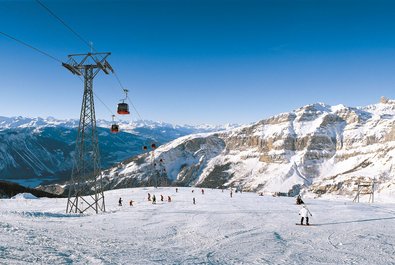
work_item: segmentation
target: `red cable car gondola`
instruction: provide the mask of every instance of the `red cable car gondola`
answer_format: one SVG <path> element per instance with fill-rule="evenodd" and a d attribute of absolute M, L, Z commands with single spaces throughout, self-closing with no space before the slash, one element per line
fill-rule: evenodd
<path fill-rule="evenodd" d="M 118 133 L 119 131 L 119 125 L 116 124 L 112 124 L 111 128 L 111 132 L 114 133 Z"/>
<path fill-rule="evenodd" d="M 119 103 L 118 106 L 117 113 L 123 115 L 125 115 L 130 114 L 128 104 L 124 102 L 128 97 L 127 95 L 128 91 L 129 90 L 124 89 L 125 94 L 125 98 L 123 100 L 122 98 L 122 103 Z"/>
<path fill-rule="evenodd" d="M 115 115 L 112 115 L 112 120 L 113 124 L 111 126 L 111 132 L 114 133 L 118 133 L 119 131 L 119 125 L 115 123 L 114 119 L 115 117 Z"/>
<path fill-rule="evenodd" d="M 129 110 L 128 105 L 127 103 L 119 103 L 118 106 L 117 113 L 121 115 L 125 115 L 130 114 Z"/>

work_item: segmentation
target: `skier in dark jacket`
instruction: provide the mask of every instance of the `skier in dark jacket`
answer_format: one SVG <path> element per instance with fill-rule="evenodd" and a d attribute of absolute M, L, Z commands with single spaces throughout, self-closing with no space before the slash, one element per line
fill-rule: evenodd
<path fill-rule="evenodd" d="M 152 197 L 152 204 L 156 204 L 156 198 L 154 194 Z"/>
<path fill-rule="evenodd" d="M 123 199 L 119 198 L 119 206 L 122 206 L 122 200 Z"/>
<path fill-rule="evenodd" d="M 296 199 L 296 203 L 297 205 L 304 204 L 303 200 L 302 200 L 300 195 L 298 195 Z"/>

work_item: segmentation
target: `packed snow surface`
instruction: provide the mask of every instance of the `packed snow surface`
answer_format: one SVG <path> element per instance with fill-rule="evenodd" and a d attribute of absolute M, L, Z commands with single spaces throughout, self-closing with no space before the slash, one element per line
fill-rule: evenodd
<path fill-rule="evenodd" d="M 66 199 L 10 200 L 4 199 L 0 201 L 0 264 L 181 264 L 377 264 L 395 264 L 395 213 L 394 204 L 380 204 L 354 203 L 350 201 L 328 200 L 303 198 L 312 214 L 310 227 L 295 225 L 300 221 L 298 214 L 300 206 L 295 205 L 295 199 L 287 197 L 258 196 L 254 193 L 234 193 L 231 199 L 229 190 L 216 190 L 206 189 L 204 194 L 197 188 L 179 188 L 178 192 L 173 188 L 142 188 L 115 190 L 105 192 L 107 212 L 100 214 L 65 214 Z M 148 192 L 157 197 L 157 205 L 150 203 L 147 199 Z M 117 206 L 120 196 L 123 200 L 123 206 Z M 172 201 L 167 203 L 167 196 L 171 196 Z M 164 195 L 165 201 L 160 201 L 160 195 Z M 129 206 L 129 200 L 133 200 L 133 206 Z M 194 197 L 197 204 L 191 203 Z"/>

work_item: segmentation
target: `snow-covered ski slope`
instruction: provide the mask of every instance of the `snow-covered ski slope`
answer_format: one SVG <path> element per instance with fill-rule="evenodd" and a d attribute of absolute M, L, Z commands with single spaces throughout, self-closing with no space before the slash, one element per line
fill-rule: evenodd
<path fill-rule="evenodd" d="M 362 264 L 395 264 L 395 204 L 373 204 L 303 198 L 313 215 L 310 222 L 315 226 L 308 227 L 295 225 L 299 220 L 298 212 L 301 206 L 295 205 L 295 199 L 286 197 L 259 196 L 254 193 L 233 193 L 232 199 L 228 191 L 206 189 L 203 196 L 198 188 L 179 188 L 178 194 L 173 188 L 141 188 L 106 191 L 107 212 L 103 214 L 71 215 L 65 213 L 66 199 L 0 199 L 0 264 L 183 264 Z M 147 192 L 156 195 L 158 203 L 154 205 L 147 201 Z M 160 201 L 161 193 L 164 197 L 171 196 L 172 202 Z M 118 206 L 119 197 L 123 198 L 123 206 Z M 129 206 L 129 200 L 134 200 L 134 206 Z M 196 200 L 196 205 L 191 204 L 194 196 Z"/>

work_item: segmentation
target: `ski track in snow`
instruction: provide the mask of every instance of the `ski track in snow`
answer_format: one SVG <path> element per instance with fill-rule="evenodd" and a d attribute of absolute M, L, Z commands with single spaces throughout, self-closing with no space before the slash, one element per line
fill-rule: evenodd
<path fill-rule="evenodd" d="M 44 198 L 36 200 L 19 199 L 11 200 L 0 200 L 0 264 L 180 264 L 323 264 L 395 264 L 395 212 L 392 204 L 357 204 L 348 202 L 317 200 L 306 200 L 312 214 L 311 227 L 297 226 L 299 206 L 294 204 L 294 198 L 261 196 L 251 193 L 237 193 L 230 199 L 229 192 L 207 189 L 203 196 L 197 188 L 193 194 L 190 188 L 180 188 L 177 194 L 174 188 L 139 188 L 135 189 L 112 190 L 106 193 L 107 212 L 100 214 L 65 214 L 66 200 Z M 172 196 L 172 203 L 158 201 L 155 206 L 147 201 L 147 191 L 159 198 L 160 194 Z M 124 206 L 118 207 L 117 202 L 119 197 L 123 198 Z M 130 199 L 134 200 L 134 207 L 127 205 Z M 192 204 L 192 197 L 196 197 L 196 205 Z"/>

